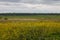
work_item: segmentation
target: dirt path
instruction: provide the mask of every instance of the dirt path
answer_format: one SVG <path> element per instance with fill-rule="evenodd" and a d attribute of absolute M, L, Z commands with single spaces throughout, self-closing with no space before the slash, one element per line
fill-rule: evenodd
<path fill-rule="evenodd" d="M 39 20 L 37 19 L 7 19 L 10 20 L 23 20 L 27 21 L 31 20 L 32 21 Z"/>

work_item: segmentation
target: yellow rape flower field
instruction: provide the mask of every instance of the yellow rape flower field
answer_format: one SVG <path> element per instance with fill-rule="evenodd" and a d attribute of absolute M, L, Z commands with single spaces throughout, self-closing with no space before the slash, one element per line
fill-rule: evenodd
<path fill-rule="evenodd" d="M 8 21 L 0 22 L 0 40 L 60 40 L 60 22 L 50 21 L 41 21 L 37 20 L 39 21 Z"/>

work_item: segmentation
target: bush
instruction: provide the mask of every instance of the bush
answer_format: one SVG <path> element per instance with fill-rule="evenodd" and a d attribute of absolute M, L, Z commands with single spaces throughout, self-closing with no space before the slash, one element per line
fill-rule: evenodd
<path fill-rule="evenodd" d="M 4 18 L 4 20 L 8 20 L 8 18 Z"/>
<path fill-rule="evenodd" d="M 1 17 L 0 17 L 1 20 L 3 18 Z"/>

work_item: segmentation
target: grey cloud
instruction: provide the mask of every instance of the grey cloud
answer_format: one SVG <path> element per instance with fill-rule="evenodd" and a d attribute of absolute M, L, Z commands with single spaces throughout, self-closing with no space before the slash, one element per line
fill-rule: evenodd
<path fill-rule="evenodd" d="M 43 0 L 43 2 L 48 3 L 55 3 L 60 2 L 60 0 Z"/>
<path fill-rule="evenodd" d="M 22 3 L 33 4 L 41 4 L 50 5 L 54 5 L 52 6 L 56 5 L 60 6 L 60 0 L 0 0 L 0 2 L 6 2 L 18 3 Z M 11 5 L 13 4 L 5 3 L 5 5 Z M 0 4 L 1 4 L 2 3 L 0 3 Z M 15 5 L 15 4 L 14 3 L 14 5 Z"/>
<path fill-rule="evenodd" d="M 51 4 L 60 3 L 60 0 L 0 0 L 0 1 L 9 2 L 15 2 L 26 3 L 37 4 Z"/>
<path fill-rule="evenodd" d="M 47 1 L 60 1 L 60 0 L 44 0 Z"/>
<path fill-rule="evenodd" d="M 17 2 L 21 0 L 19 0 L 0 0 L 2 2 Z"/>

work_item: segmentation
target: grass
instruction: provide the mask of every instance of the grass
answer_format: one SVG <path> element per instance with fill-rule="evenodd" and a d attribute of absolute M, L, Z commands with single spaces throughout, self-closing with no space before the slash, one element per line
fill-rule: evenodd
<path fill-rule="evenodd" d="M 43 20 L 29 21 L 16 21 L 12 20 L 12 21 L 7 20 L 5 21 L 0 21 L 0 40 L 60 40 L 60 21 L 47 20 L 48 21 Z M 58 20 L 59 19 L 56 15 L 57 19 Z M 44 17 L 43 15 L 42 17 Z M 53 17 L 54 17 L 54 16 L 53 15 Z M 52 18 L 52 17 L 51 16 L 51 18 Z"/>

